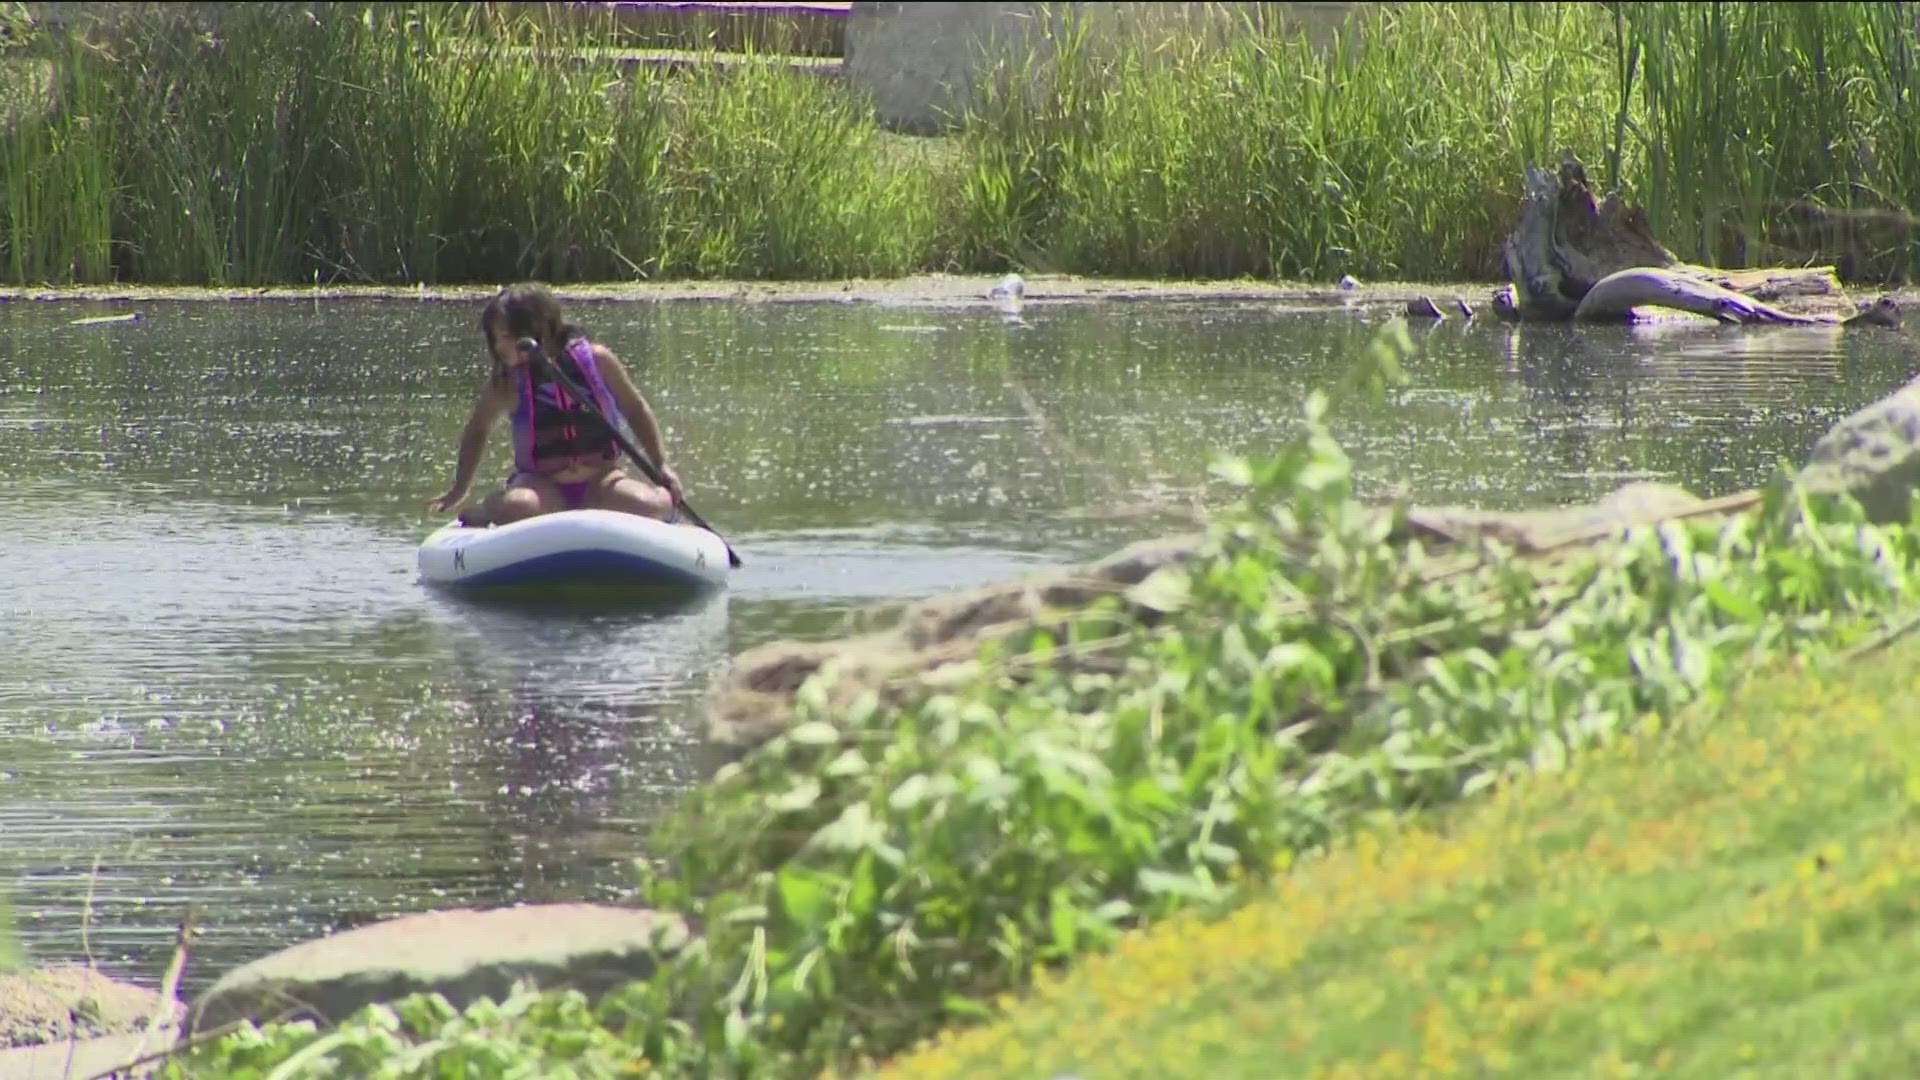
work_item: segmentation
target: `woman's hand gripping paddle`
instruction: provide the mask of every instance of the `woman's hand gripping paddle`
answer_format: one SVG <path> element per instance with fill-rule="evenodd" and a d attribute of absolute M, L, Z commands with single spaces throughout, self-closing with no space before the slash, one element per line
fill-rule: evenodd
<path fill-rule="evenodd" d="M 649 480 L 664 490 L 672 491 L 657 465 L 622 435 L 618 423 L 600 410 L 597 401 L 590 392 L 569 377 L 547 357 L 538 341 L 530 337 L 518 339 L 517 348 L 545 370 L 577 400 L 581 402 L 605 423 L 617 445 L 637 464 Z M 716 535 L 727 550 L 730 568 L 738 568 L 744 564 L 729 542 L 681 498 L 678 505 L 691 523 Z"/>

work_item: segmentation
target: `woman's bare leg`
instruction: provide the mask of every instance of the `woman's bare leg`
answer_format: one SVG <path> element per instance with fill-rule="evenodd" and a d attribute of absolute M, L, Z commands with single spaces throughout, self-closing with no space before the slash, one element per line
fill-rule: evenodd
<path fill-rule="evenodd" d="M 544 477 L 523 473 L 515 476 L 504 490 L 496 493 L 483 503 L 484 522 L 502 525 L 566 508 L 565 499 L 556 484 Z"/>
<path fill-rule="evenodd" d="M 614 468 L 591 487 L 588 506 L 628 513 L 660 520 L 671 520 L 674 509 L 670 494 L 661 488 Z"/>

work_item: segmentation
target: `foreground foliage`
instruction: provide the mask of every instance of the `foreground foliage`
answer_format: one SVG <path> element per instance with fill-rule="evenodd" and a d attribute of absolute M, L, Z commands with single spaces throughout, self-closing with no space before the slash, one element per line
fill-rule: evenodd
<path fill-rule="evenodd" d="M 1284 27 L 1246 26 L 1221 47 L 1182 35 L 1104 46 L 1075 18 L 1058 20 L 1057 63 L 1041 70 L 1019 57 L 981 78 L 986 91 L 949 140 L 883 135 L 869 108 L 835 81 L 768 56 L 723 66 L 711 55 L 682 75 L 596 55 L 613 31 L 482 4 L 226 4 L 216 30 L 162 6 L 123 5 L 122 31 L 96 45 L 0 38 L 0 277 L 16 283 L 303 284 L 891 276 L 914 271 L 1027 269 L 1121 275 L 1496 278 L 1527 165 L 1551 164 L 1567 146 L 1649 208 L 1651 228 L 1683 258 L 1732 265 L 1825 259 L 1864 279 L 1914 272 L 1911 208 L 1920 205 L 1920 31 L 1909 4 L 1369 4 L 1366 19 L 1329 46 Z"/>
<path fill-rule="evenodd" d="M 1902 706 L 1920 692 L 1920 648 L 1905 642 L 1888 654 L 1822 671 L 1777 670 L 1714 709 L 1690 712 L 1669 732 L 1650 727 L 1556 775 L 1530 777 L 1461 814 L 1360 834 L 1223 920 L 1178 917 L 1047 984 L 1000 1021 L 898 1060 L 880 1074 L 890 1080 L 974 1077 L 1402 1077 L 1416 1075 L 1763 1077 L 1911 1075 L 1920 1050 L 1903 991 L 1920 956 L 1920 712 Z"/>
<path fill-rule="evenodd" d="M 539 1035 L 474 1019 L 450 1042 L 430 1014 L 374 1008 L 330 1035 L 294 1025 L 208 1048 L 174 1075 L 245 1075 L 301 1050 L 317 1063 L 374 1044 L 388 1076 L 431 1076 L 480 1039 L 501 1069 L 571 1066 L 590 1076 L 622 1053 L 668 1075 L 796 1075 L 857 1066 L 902 1050 L 940 1027 L 991 1015 L 996 1001 L 1052 966 L 1110 948 L 1127 930 L 1185 912 L 1220 912 L 1269 887 L 1265 880 L 1373 822 L 1473 795 L 1521 774 L 1562 770 L 1586 751 L 1727 689 L 1766 655 L 1814 655 L 1871 634 L 1909 602 L 1920 541 L 1907 527 L 1869 525 L 1850 500 L 1811 502 L 1783 471 L 1756 512 L 1723 522 L 1677 520 L 1632 532 L 1615 544 L 1528 560 L 1497 549 L 1434 555 L 1395 540 L 1394 519 L 1355 502 L 1347 458 L 1325 428 L 1326 398 L 1312 396 L 1295 439 L 1267 461 L 1222 461 L 1217 472 L 1244 490 L 1199 563 L 1148 578 L 1133 599 L 1165 614 L 1146 626 L 1112 600 L 1064 630 L 1006 641 L 904 711 L 828 711 L 820 684 L 803 689 L 799 723 L 691 796 L 655 842 L 666 869 L 647 876 L 645 901 L 692 917 L 705 942 L 591 1012 L 570 995 L 527 998 Z M 1398 373 L 1388 335 L 1376 342 L 1375 377 Z"/>

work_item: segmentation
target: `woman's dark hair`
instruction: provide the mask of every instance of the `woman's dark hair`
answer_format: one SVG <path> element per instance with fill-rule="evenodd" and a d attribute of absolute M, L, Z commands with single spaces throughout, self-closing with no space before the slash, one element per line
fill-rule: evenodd
<path fill-rule="evenodd" d="M 493 329 L 501 325 L 516 338 L 532 337 L 539 341 L 547 356 L 557 363 L 565 356 L 566 345 L 574 338 L 584 336 L 583 331 L 564 319 L 560 306 L 547 288 L 534 282 L 505 287 L 487 303 L 480 316 L 480 328 L 489 345 L 490 356 Z M 507 382 L 507 369 L 495 358 L 491 377 L 497 386 Z"/>

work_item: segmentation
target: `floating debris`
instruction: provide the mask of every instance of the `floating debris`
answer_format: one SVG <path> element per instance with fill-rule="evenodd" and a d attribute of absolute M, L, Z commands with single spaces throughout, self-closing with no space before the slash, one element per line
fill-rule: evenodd
<path fill-rule="evenodd" d="M 1406 313 L 1409 317 L 1439 320 L 1444 319 L 1444 315 L 1429 297 L 1422 295 L 1409 300 L 1406 306 Z"/>
<path fill-rule="evenodd" d="M 68 325 L 76 327 L 126 324 L 137 324 L 143 322 L 143 314 L 139 312 L 134 312 L 122 315 L 100 316 L 72 320 Z"/>

